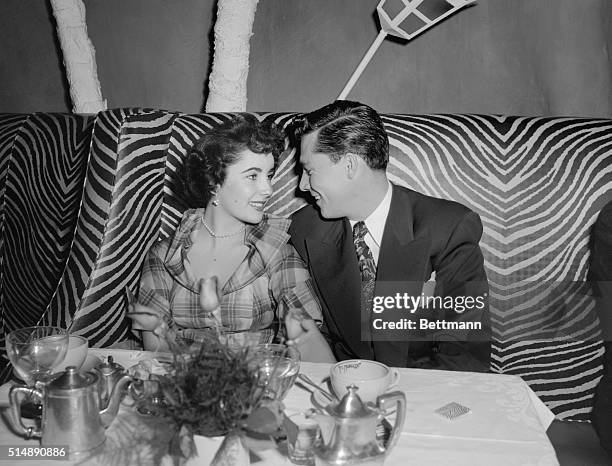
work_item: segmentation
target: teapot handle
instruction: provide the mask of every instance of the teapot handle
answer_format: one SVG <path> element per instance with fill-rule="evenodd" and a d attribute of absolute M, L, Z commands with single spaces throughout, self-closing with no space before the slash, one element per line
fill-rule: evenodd
<path fill-rule="evenodd" d="M 28 426 L 24 425 L 21 414 L 21 403 L 24 397 L 38 396 L 42 401 L 43 397 L 43 393 L 38 389 L 21 385 L 16 385 L 11 388 L 9 394 L 12 416 L 10 420 L 16 430 L 22 433 L 26 436 L 26 440 L 32 437 L 42 437 L 42 430 L 33 426 Z"/>
<path fill-rule="evenodd" d="M 405 394 L 400 391 L 394 391 L 379 396 L 377 399 L 377 405 L 383 415 L 390 408 L 397 407 L 395 422 L 391 435 L 386 445 L 386 453 L 390 452 L 399 438 L 402 432 L 406 412 L 405 405 L 406 405 Z"/>

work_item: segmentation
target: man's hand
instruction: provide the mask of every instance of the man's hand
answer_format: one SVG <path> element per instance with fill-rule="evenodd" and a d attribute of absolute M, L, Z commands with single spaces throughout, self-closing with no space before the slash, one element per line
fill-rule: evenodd
<path fill-rule="evenodd" d="M 333 354 L 327 342 L 322 334 L 319 330 L 314 320 L 303 312 L 297 309 L 290 309 L 287 313 L 285 317 L 286 334 L 288 339 L 287 344 L 296 347 L 299 351 L 303 361 L 316 362 L 336 362 Z"/>
<path fill-rule="evenodd" d="M 287 338 L 293 344 L 302 344 L 309 340 L 314 334 L 319 333 L 318 329 L 314 320 L 308 316 L 306 316 L 297 309 L 290 309 L 285 318 L 285 323 Z"/>

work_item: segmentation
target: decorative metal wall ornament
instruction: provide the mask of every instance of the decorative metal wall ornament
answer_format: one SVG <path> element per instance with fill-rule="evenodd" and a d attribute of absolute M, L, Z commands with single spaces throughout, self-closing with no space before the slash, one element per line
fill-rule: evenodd
<path fill-rule="evenodd" d="M 376 8 L 381 26 L 381 30 L 360 62 L 337 99 L 344 100 L 387 35 L 395 36 L 406 40 L 410 40 L 464 7 L 476 3 L 476 0 L 381 0 Z"/>

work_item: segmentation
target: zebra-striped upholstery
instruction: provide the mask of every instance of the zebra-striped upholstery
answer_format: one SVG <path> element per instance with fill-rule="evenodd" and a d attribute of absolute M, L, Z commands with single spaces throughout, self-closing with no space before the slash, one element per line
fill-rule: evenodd
<path fill-rule="evenodd" d="M 491 289 L 490 300 L 494 334 L 492 370 L 521 375 L 561 419 L 588 420 L 594 388 L 601 374 L 600 358 L 603 352 L 592 299 L 586 281 L 589 230 L 600 208 L 612 198 L 612 121 L 599 119 L 516 117 L 467 115 L 382 115 L 390 136 L 392 153 L 388 172 L 392 181 L 428 194 L 463 202 L 480 214 L 484 227 L 482 246 Z M 124 285 L 136 289 L 143 257 L 155 240 L 172 234 L 185 207 L 173 193 L 174 173 L 188 149 L 210 126 L 229 119 L 231 114 L 179 114 L 153 110 L 130 109 L 107 111 L 83 120 L 91 123 L 91 147 L 82 155 L 87 167 L 79 212 L 74 214 L 69 255 L 48 303 L 32 305 L 29 312 L 38 312 L 39 321 L 62 325 L 88 337 L 93 345 L 106 346 L 127 337 L 129 323 L 125 318 Z M 2 192 L 2 276 L 0 300 L 5 331 L 26 322 L 27 312 L 7 301 L 6 193 L 9 186 L 5 159 L 12 137 L 28 119 L 20 115 L 0 118 L 0 171 L 3 175 Z M 284 154 L 274 179 L 275 193 L 268 206 L 269 211 L 288 216 L 305 202 L 296 195 L 297 176 L 291 151 Z M 259 119 L 269 118 L 284 126 L 294 114 L 258 114 Z M 11 243 L 20 247 L 31 247 L 30 243 Z"/>
<path fill-rule="evenodd" d="M 54 294 L 71 248 L 75 224 L 81 204 L 82 191 L 94 118 L 86 116 L 36 113 L 31 115 L 0 115 L 0 229 L 0 311 L 2 318 L 2 332 L 0 346 L 4 348 L 4 334 L 16 328 L 36 324 Z"/>

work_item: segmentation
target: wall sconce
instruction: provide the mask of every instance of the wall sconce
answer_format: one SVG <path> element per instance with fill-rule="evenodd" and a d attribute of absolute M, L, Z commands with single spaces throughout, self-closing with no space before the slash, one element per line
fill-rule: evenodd
<path fill-rule="evenodd" d="M 398 37 L 409 41 L 415 37 L 464 7 L 475 3 L 477 0 L 382 0 L 376 8 L 381 27 L 380 31 L 368 50 L 355 70 L 337 99 L 344 100 L 387 35 Z"/>

